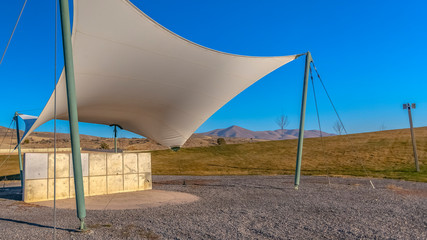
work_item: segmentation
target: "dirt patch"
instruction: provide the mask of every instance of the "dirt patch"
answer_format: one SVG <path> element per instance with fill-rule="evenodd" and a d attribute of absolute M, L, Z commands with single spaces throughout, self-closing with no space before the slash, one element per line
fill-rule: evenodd
<path fill-rule="evenodd" d="M 160 236 L 156 234 L 150 230 L 146 230 L 132 224 L 124 227 L 120 230 L 121 237 L 128 238 L 135 237 L 133 236 L 138 236 L 144 239 L 155 240 L 160 239 Z"/>
<path fill-rule="evenodd" d="M 387 189 L 389 189 L 398 194 L 406 196 L 415 196 L 420 197 L 427 198 L 427 188 L 426 190 L 418 189 L 405 189 L 401 187 L 394 185 L 387 185 Z"/>
<path fill-rule="evenodd" d="M 112 226 L 112 224 L 101 224 L 98 223 L 94 224 L 87 224 L 87 227 L 90 229 L 94 229 L 107 228 L 111 228 Z"/>

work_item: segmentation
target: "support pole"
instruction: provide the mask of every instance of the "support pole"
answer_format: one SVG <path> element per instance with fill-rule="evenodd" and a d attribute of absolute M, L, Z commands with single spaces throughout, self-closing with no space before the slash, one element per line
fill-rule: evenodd
<path fill-rule="evenodd" d="M 114 149 L 116 154 L 118 152 L 117 145 L 117 127 L 121 129 L 124 129 L 119 125 L 115 124 L 111 124 L 110 126 L 114 127 Z"/>
<path fill-rule="evenodd" d="M 18 150 L 19 160 L 20 176 L 21 184 L 21 188 L 22 190 L 24 186 L 23 171 L 23 166 L 22 162 L 21 147 L 20 138 L 19 125 L 18 116 L 19 116 L 18 112 L 16 112 L 14 118 L 16 123 L 17 141 Z"/>
<path fill-rule="evenodd" d="M 117 125 L 114 125 L 114 145 L 115 153 L 117 153 Z"/>
<path fill-rule="evenodd" d="M 295 179 L 294 183 L 295 187 L 295 189 L 298 189 L 300 181 L 301 163 L 303 146 L 304 130 L 305 121 L 306 105 L 307 94 L 308 82 L 310 65 L 312 61 L 311 53 L 307 51 L 306 56 L 305 71 L 304 75 L 303 90 L 302 97 L 301 112 L 299 129 L 298 144 L 296 163 Z"/>
<path fill-rule="evenodd" d="M 411 136 L 413 148 L 414 157 L 416 170 L 418 173 L 420 170 L 418 162 L 418 156 L 417 152 L 415 136 L 414 135 L 413 124 L 411 110 L 411 106 L 408 102 L 408 112 L 410 127 Z"/>
<path fill-rule="evenodd" d="M 80 146 L 80 141 L 78 125 L 78 117 L 75 84 L 72 48 L 71 39 L 71 32 L 68 0 L 60 0 L 60 11 L 62 30 L 63 45 L 64 57 L 66 84 L 70 130 L 73 166 L 75 190 L 75 194 L 77 215 L 80 221 L 80 230 L 85 230 L 85 225 L 84 220 L 86 216 L 82 170 Z"/>

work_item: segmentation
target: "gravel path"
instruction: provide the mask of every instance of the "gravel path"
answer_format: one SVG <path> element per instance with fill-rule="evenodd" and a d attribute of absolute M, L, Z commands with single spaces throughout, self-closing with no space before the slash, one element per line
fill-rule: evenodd
<path fill-rule="evenodd" d="M 164 206 L 146 209 L 130 210 L 88 211 L 86 221 L 91 230 L 85 233 L 75 232 L 78 222 L 75 211 L 62 209 L 57 211 L 58 217 L 58 226 L 57 235 L 58 239 L 279 239 L 427 239 L 427 183 L 420 183 L 378 179 L 373 181 L 377 189 L 372 189 L 367 179 L 343 178 L 331 178 L 332 185 L 328 185 L 326 177 L 303 177 L 299 191 L 293 189 L 292 176 L 212 176 L 208 177 L 188 176 L 153 176 L 154 189 L 184 192 L 198 196 L 201 200 L 189 204 Z M 24 203 L 13 199 L 19 199 L 20 195 L 6 194 L 0 187 L 0 239 L 52 239 L 52 209 Z"/>

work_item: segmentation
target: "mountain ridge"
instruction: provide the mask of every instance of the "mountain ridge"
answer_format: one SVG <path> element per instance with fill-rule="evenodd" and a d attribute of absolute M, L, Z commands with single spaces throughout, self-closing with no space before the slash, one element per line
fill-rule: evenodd
<path fill-rule="evenodd" d="M 234 125 L 224 129 L 216 129 L 206 133 L 194 133 L 183 146 L 184 148 L 189 147 L 214 146 L 218 145 L 217 139 L 221 137 L 225 138 L 228 144 L 237 144 L 251 142 L 258 142 L 274 140 L 296 139 L 298 135 L 298 130 L 283 130 L 268 131 L 253 131 Z M 118 144 L 119 148 L 129 150 L 155 150 L 168 149 L 160 145 L 154 141 L 146 138 L 118 138 Z M 54 136 L 53 132 L 33 132 L 22 145 L 26 148 L 48 148 L 53 146 Z M 107 143 L 111 148 L 114 144 L 112 138 L 100 137 L 80 134 L 81 147 L 85 149 L 99 149 L 101 143 Z M 16 145 L 16 134 L 15 130 L 0 126 L 0 136 L 4 141 L 0 141 L 0 148 L 4 149 L 8 149 Z M 56 146 L 59 148 L 66 148 L 70 147 L 70 137 L 68 133 L 57 133 L 57 139 Z M 305 137 L 317 137 L 319 134 L 310 130 L 305 132 Z M 324 133 L 323 136 L 330 136 L 331 134 Z M 20 131 L 21 137 L 24 131 Z"/>
<path fill-rule="evenodd" d="M 240 126 L 233 125 L 229 127 L 221 129 L 216 129 L 211 131 L 200 133 L 199 134 L 210 136 L 225 137 L 248 138 L 256 139 L 273 140 L 279 140 L 294 139 L 298 138 L 299 130 L 297 129 L 282 129 L 262 131 L 254 131 L 240 127 Z M 320 137 L 320 131 L 316 130 L 304 130 L 304 138 L 309 138 Z M 326 132 L 322 132 L 322 136 L 326 137 L 329 136 L 334 136 L 335 134 L 328 133 Z"/>

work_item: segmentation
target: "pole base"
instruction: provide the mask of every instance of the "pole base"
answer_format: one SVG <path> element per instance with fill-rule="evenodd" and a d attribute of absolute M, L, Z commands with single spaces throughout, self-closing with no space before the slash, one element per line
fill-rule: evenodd
<path fill-rule="evenodd" d="M 295 190 L 298 190 L 299 186 L 297 185 L 294 186 Z"/>
<path fill-rule="evenodd" d="M 81 232 L 85 232 L 88 231 L 88 230 L 85 224 L 84 219 L 85 218 L 81 219 L 80 220 L 80 226 L 78 230 Z"/>

